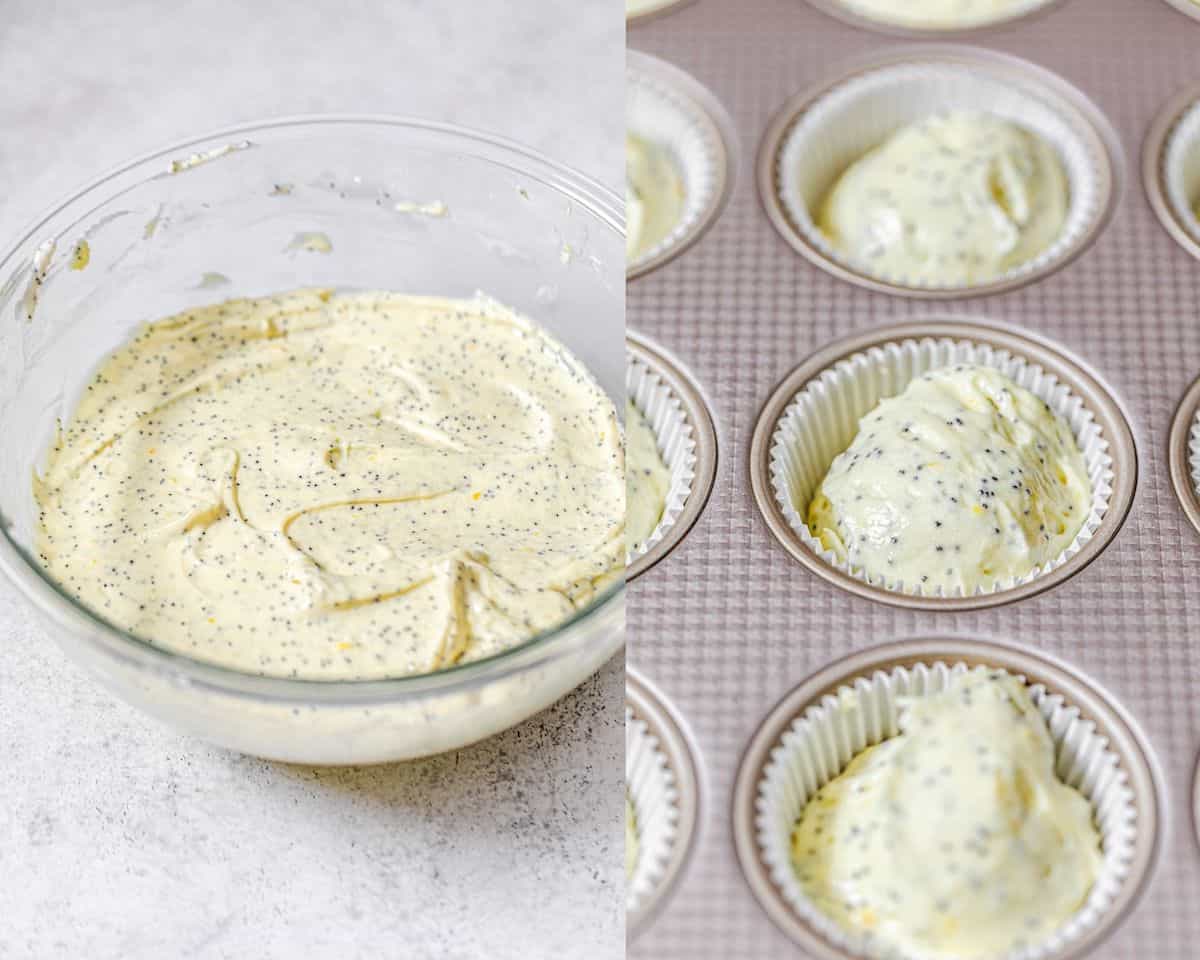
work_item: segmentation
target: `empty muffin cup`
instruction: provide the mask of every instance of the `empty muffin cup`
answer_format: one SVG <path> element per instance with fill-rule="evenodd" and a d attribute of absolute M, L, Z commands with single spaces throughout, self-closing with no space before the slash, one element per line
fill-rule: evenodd
<path fill-rule="evenodd" d="M 1148 199 L 1162 225 L 1180 245 L 1194 257 L 1200 258 L 1200 85 L 1193 85 L 1171 99 L 1162 109 L 1151 126 L 1143 148 L 1143 179 Z M 1186 1 L 1200 12 L 1200 6 Z"/>
<path fill-rule="evenodd" d="M 1031 596 L 1072 576 L 1098 555 L 1120 528 L 1131 504 L 1136 482 L 1136 455 L 1131 431 L 1117 403 L 1089 372 L 1054 348 L 1018 331 L 970 322 L 935 320 L 882 328 L 837 342 L 800 365 L 779 385 L 759 415 L 751 445 L 751 476 L 755 499 L 769 527 L 791 555 L 825 579 L 860 596 L 908 607 L 936 610 L 960 610 L 996 605 Z M 995 369 L 1040 399 L 1069 426 L 1083 458 L 1091 487 L 1090 511 L 1072 542 L 1056 559 L 1021 576 L 996 581 L 990 590 L 963 595 L 873 576 L 827 551 L 806 523 L 810 503 L 835 458 L 852 444 L 862 417 L 927 372 L 958 364 L 973 364 Z"/>
<path fill-rule="evenodd" d="M 682 365 L 644 338 L 632 333 L 627 336 L 627 363 L 626 380 L 627 398 L 644 418 L 654 434 L 659 455 L 670 473 L 670 482 L 661 516 L 651 535 L 643 541 L 631 546 L 627 556 L 626 580 L 632 580 L 666 557 L 681 542 L 697 521 L 706 506 L 714 485 L 717 463 L 717 438 L 709 408 L 698 386 Z M 635 467 L 627 460 L 627 470 Z"/>
<path fill-rule="evenodd" d="M 910 297 L 941 298 L 983 295 L 1009 290 L 1049 275 L 1080 255 L 1098 235 L 1113 211 L 1120 178 L 1119 142 L 1110 125 L 1082 93 L 1051 72 L 1008 55 L 966 47 L 920 47 L 875 58 L 846 68 L 830 81 L 789 101 L 770 123 L 758 157 L 759 190 L 770 220 L 786 241 L 804 257 L 835 276 L 870 289 Z M 1068 185 L 1064 219 L 1055 239 L 1029 259 L 976 282 L 935 283 L 919 276 L 896 272 L 838 250 L 818 225 L 823 205 L 845 170 L 900 130 L 933 117 L 960 111 L 983 113 L 1014 124 L 1048 145 L 1059 160 Z"/>
<path fill-rule="evenodd" d="M 843 771 L 856 754 L 898 733 L 899 697 L 929 695 L 944 689 L 952 677 L 980 665 L 1021 679 L 1049 731 L 1055 751 L 1055 774 L 1089 802 L 1101 841 L 1102 864 L 1082 906 L 1064 923 L 1015 953 L 1023 960 L 1046 960 L 1080 956 L 1105 939 L 1134 906 L 1147 885 L 1158 855 L 1163 804 L 1161 776 L 1141 732 L 1105 691 L 1069 667 L 1046 656 L 991 642 L 948 639 L 896 642 L 858 653 L 827 667 L 797 687 L 776 706 L 755 735 L 739 769 L 734 792 L 735 849 L 753 892 L 773 921 L 811 956 L 826 958 L 875 958 L 887 956 L 881 944 L 835 924 L 804 891 L 792 860 L 792 834 L 809 799 Z"/>
<path fill-rule="evenodd" d="M 656 242 L 640 245 L 627 264 L 628 280 L 652 271 L 678 256 L 701 238 L 721 213 L 730 195 L 736 170 L 735 138 L 732 123 L 714 95 L 687 73 L 659 59 L 632 50 L 627 53 L 626 80 L 626 134 L 663 156 L 673 167 L 682 187 L 682 202 L 673 226 Z M 630 231 L 636 229 L 631 217 L 626 217 Z"/>
<path fill-rule="evenodd" d="M 680 879 L 696 840 L 700 816 L 700 783 L 688 735 L 661 695 L 631 667 L 626 678 L 626 797 L 633 814 L 636 847 L 626 883 L 627 937 L 632 939 L 648 926 Z"/>

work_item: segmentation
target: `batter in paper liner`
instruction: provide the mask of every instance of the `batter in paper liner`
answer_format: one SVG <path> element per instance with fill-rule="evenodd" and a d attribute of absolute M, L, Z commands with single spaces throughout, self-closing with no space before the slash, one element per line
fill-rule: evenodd
<path fill-rule="evenodd" d="M 900 395 L 884 400 L 861 419 L 852 445 L 834 460 L 808 508 L 809 531 L 842 561 L 865 572 L 873 581 L 933 595 L 939 588 L 947 595 L 987 590 L 1054 562 L 1073 541 L 1089 514 L 1092 492 L 1086 464 L 1070 428 L 1047 404 L 991 367 L 960 365 L 935 370 L 913 380 Z"/>
<path fill-rule="evenodd" d="M 1063 230 L 1068 208 L 1068 181 L 1055 149 L 1032 132 L 997 116 L 972 110 L 936 114 L 897 131 L 883 144 L 856 161 L 840 177 L 825 201 L 818 226 L 837 250 L 867 273 L 896 282 L 937 286 L 985 283 L 1038 256 L 1052 245 Z"/>
<path fill-rule="evenodd" d="M 869 936 L 883 956 L 911 958 L 998 958 L 1046 940 L 1083 906 L 1102 869 L 1101 840 L 1088 799 L 1056 777 L 1054 745 L 1045 721 L 1019 678 L 979 666 L 953 678 L 941 693 L 902 699 L 897 735 L 858 754 L 844 771 L 818 791 L 804 807 L 792 837 L 792 861 L 802 888 L 819 910 L 851 933 Z"/>
<path fill-rule="evenodd" d="M 378 293 L 345 295 L 309 290 L 200 308 L 150 324 L 104 362 L 59 436 L 34 487 L 41 514 L 37 548 L 45 568 L 66 590 L 106 620 L 158 646 L 244 672 L 302 678 L 378 678 L 423 673 L 497 653 L 561 622 L 593 599 L 624 567 L 624 458 L 613 404 L 583 367 L 558 343 L 530 322 L 485 298 L 462 301 Z"/>
<path fill-rule="evenodd" d="M 683 217 L 685 198 L 685 187 L 674 160 L 666 148 L 640 136 L 628 134 L 626 138 L 626 211 L 627 231 L 626 260 L 631 263 L 651 250 L 672 233 Z"/>
<path fill-rule="evenodd" d="M 948 29 L 970 27 L 1013 16 L 1030 6 L 1022 0 L 842 0 L 845 6 L 864 16 L 888 23 L 918 28 Z"/>

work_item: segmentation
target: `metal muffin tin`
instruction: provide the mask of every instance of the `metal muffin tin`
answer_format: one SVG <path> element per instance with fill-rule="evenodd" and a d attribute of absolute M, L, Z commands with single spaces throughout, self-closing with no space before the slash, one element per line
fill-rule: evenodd
<path fill-rule="evenodd" d="M 1022 59 L 976 47 L 926 44 L 894 49 L 855 60 L 812 87 L 790 98 L 776 113 L 763 136 L 757 158 L 757 181 L 762 204 L 771 223 L 797 252 L 832 275 L 868 289 L 900 296 L 929 300 L 961 299 L 1007 292 L 1038 281 L 1070 264 L 1088 249 L 1108 224 L 1120 194 L 1123 178 L 1120 145 L 1106 118 L 1082 92 L 1054 73 Z M 781 197 L 778 162 L 789 135 L 799 118 L 834 88 L 854 78 L 883 68 L 912 63 L 972 68 L 1013 86 L 1026 88 L 1053 106 L 1070 124 L 1095 161 L 1098 193 L 1106 202 L 1084 231 L 1053 258 L 1029 271 L 983 283 L 947 288 L 899 285 L 876 277 L 822 251 L 794 222 Z"/>
<path fill-rule="evenodd" d="M 632 581 L 664 559 L 679 545 L 696 524 L 708 503 L 715 483 L 718 464 L 718 439 L 712 414 L 701 390 L 689 373 L 667 353 L 637 333 L 629 332 L 626 339 L 627 352 L 656 373 L 680 402 L 682 412 L 692 430 L 696 446 L 696 461 L 691 489 L 680 513 L 658 542 L 627 566 L 626 581 Z"/>
<path fill-rule="evenodd" d="M 626 675 L 625 703 L 635 717 L 645 723 L 649 731 L 657 740 L 673 776 L 678 796 L 675 840 L 670 855 L 654 890 L 627 918 L 627 939 L 631 941 L 650 925 L 654 918 L 664 907 L 685 871 L 706 812 L 699 768 L 686 726 L 675 715 L 663 696 L 633 669 L 629 668 Z"/>
<path fill-rule="evenodd" d="M 929 316 L 931 305 L 846 282 L 798 257 L 764 214 L 753 177 L 742 177 L 716 229 L 684 257 L 626 287 L 628 323 L 685 362 L 720 413 L 722 479 L 685 549 L 630 586 L 626 659 L 663 692 L 693 732 L 710 802 L 686 881 L 628 951 L 633 960 L 792 960 L 802 951 L 764 913 L 743 874 L 730 827 L 735 778 L 747 746 L 774 705 L 802 682 L 845 656 L 899 637 L 993 638 L 1054 659 L 1108 692 L 1136 721 L 1161 765 L 1160 848 L 1154 882 L 1116 930 L 1088 955 L 1095 960 L 1192 960 L 1200 942 L 1200 859 L 1192 803 L 1200 735 L 1200 537 L 1178 504 L 1168 466 L 1168 437 L 1180 399 L 1200 374 L 1200 264 L 1164 230 L 1141 189 L 1124 190 L 1105 230 L 1084 256 L 1051 275 L 977 301 L 939 303 L 937 311 L 1004 324 L 1053 344 L 1119 397 L 1138 451 L 1137 496 L 1122 530 L 1084 572 L 1041 594 L 989 609 L 933 612 L 869 601 L 814 575 L 782 549 L 757 509 L 750 480 L 751 441 L 758 415 L 780 381 L 806 358 L 845 338 Z M 830 19 L 806 0 L 701 0 L 630 33 L 631 43 L 690 72 L 726 105 L 744 147 L 760 144 L 773 116 L 795 95 L 895 47 L 898 41 Z M 1134 165 L 1154 119 L 1181 89 L 1200 82 L 1200 27 L 1160 0 L 1074 0 L 989 32 L 974 42 L 1051 70 L 1088 96 L 1118 132 L 1125 165 Z"/>
<path fill-rule="evenodd" d="M 998 606 L 1031 597 L 1074 576 L 1095 559 L 1119 531 L 1132 504 L 1136 485 L 1138 459 L 1132 433 L 1119 405 L 1106 388 L 1080 364 L 1051 345 L 1015 329 L 997 327 L 969 321 L 932 318 L 928 321 L 876 328 L 831 344 L 796 367 L 776 388 L 764 406 L 755 425 L 750 448 L 750 478 L 754 497 L 767 525 L 788 553 L 818 576 L 858 596 L 911 609 L 949 611 Z M 1069 560 L 1026 583 L 992 593 L 959 597 L 928 597 L 906 594 L 869 584 L 826 562 L 807 546 L 786 518 L 771 483 L 770 461 L 776 426 L 797 393 L 839 361 L 887 343 L 925 338 L 961 340 L 992 346 L 1037 364 L 1070 388 L 1092 414 L 1108 442 L 1114 475 L 1107 511 L 1093 537 Z"/>
<path fill-rule="evenodd" d="M 794 720 L 823 698 L 857 679 L 897 667 L 938 661 L 1000 668 L 1056 693 L 1094 724 L 1116 754 L 1133 795 L 1137 826 L 1132 859 L 1117 896 L 1096 925 L 1049 957 L 1058 960 L 1083 956 L 1106 939 L 1135 906 L 1149 884 L 1161 845 L 1160 825 L 1166 808 L 1162 779 L 1152 753 L 1136 724 L 1109 694 L 1069 666 L 1033 652 L 1001 644 L 973 640 L 923 639 L 884 644 L 839 660 L 814 674 L 786 695 L 767 716 L 752 739 L 740 766 L 734 788 L 732 819 L 737 856 L 752 891 L 771 920 L 809 956 L 826 960 L 853 960 L 855 955 L 828 942 L 786 902 L 761 854 L 756 821 L 758 788 L 771 753 Z"/>
<path fill-rule="evenodd" d="M 1193 256 L 1200 260 L 1200 242 L 1181 220 L 1175 208 L 1170 202 L 1166 188 L 1164 154 L 1171 135 L 1184 113 L 1200 101 L 1200 84 L 1192 84 L 1169 100 L 1155 118 L 1145 139 L 1142 154 L 1142 175 L 1147 197 L 1151 206 L 1165 229 L 1179 244 Z M 1200 20 L 1200 3 L 1194 3 L 1190 0 L 1180 0 L 1196 9 L 1196 17 Z"/>
<path fill-rule="evenodd" d="M 672 236 L 651 256 L 640 259 L 629 265 L 626 280 L 633 280 L 658 269 L 683 254 L 701 239 L 721 215 L 732 193 L 737 171 L 737 138 L 728 114 L 717 98 L 690 74 L 658 58 L 632 50 L 627 53 L 627 70 L 640 74 L 669 89 L 689 107 L 697 123 L 703 125 L 714 147 L 714 181 L 704 208 L 688 225 L 686 230 Z"/>

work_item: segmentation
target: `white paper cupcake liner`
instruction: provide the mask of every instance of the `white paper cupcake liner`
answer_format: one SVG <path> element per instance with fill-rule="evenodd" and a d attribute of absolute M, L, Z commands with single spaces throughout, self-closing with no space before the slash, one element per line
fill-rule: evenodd
<path fill-rule="evenodd" d="M 826 940 L 854 956 L 881 957 L 881 948 L 851 935 L 824 915 L 805 895 L 791 861 L 791 835 L 805 805 L 820 787 L 838 775 L 858 752 L 898 733 L 897 697 L 926 695 L 944 689 L 950 678 L 969 669 L 962 662 L 949 666 L 941 661 L 891 669 L 847 682 L 795 720 L 772 750 L 757 787 L 755 827 L 760 852 L 772 880 L 790 907 Z M 1081 910 L 1044 941 L 1011 955 L 1007 960 L 1035 960 L 1053 955 L 1096 926 L 1121 892 L 1134 858 L 1138 827 L 1135 797 L 1119 758 L 1094 723 L 1082 717 L 1078 708 L 1038 684 L 1029 688 L 1033 702 L 1046 720 L 1056 751 L 1056 771 L 1061 780 L 1080 791 L 1092 805 L 1102 841 L 1103 862 L 1099 876 Z"/>
<path fill-rule="evenodd" d="M 660 375 L 638 357 L 627 354 L 626 390 L 628 398 L 645 418 L 655 435 L 660 456 L 670 472 L 670 483 L 662 515 L 651 536 L 634 551 L 627 552 L 627 564 L 648 553 L 661 542 L 681 515 L 691 494 L 697 460 L 695 432 L 682 402 Z"/>
<path fill-rule="evenodd" d="M 1200 498 L 1200 411 L 1197 411 L 1193 418 L 1192 425 L 1189 433 L 1187 453 L 1193 490 Z"/>
<path fill-rule="evenodd" d="M 921 597 L 962 596 L 961 591 L 946 595 L 940 587 L 926 592 L 921 585 L 875 578 L 839 559 L 811 534 L 805 520 L 811 500 L 836 456 L 849 447 L 857 432 L 859 420 L 883 399 L 900 394 L 912 380 L 932 370 L 957 364 L 975 364 L 994 368 L 1042 400 L 1069 425 L 1083 456 L 1092 488 L 1091 509 L 1078 534 L 1059 557 L 1021 577 L 998 581 L 987 593 L 997 593 L 1027 583 L 1069 561 L 1093 537 L 1109 507 L 1114 471 L 1108 443 L 1093 414 L 1070 388 L 1040 366 L 1010 352 L 966 340 L 924 338 L 883 344 L 838 362 L 808 383 L 789 404 L 774 428 L 770 443 L 769 475 L 774 496 L 790 527 L 807 548 L 829 565 L 865 583 L 898 593 Z"/>
<path fill-rule="evenodd" d="M 678 807 L 678 793 L 674 775 L 657 739 L 643 722 L 626 705 L 626 790 L 634 812 L 638 849 L 633 871 L 626 885 L 626 911 L 631 912 L 640 908 L 662 882 L 677 839 Z"/>
<path fill-rule="evenodd" d="M 627 272 L 632 273 L 654 261 L 664 260 L 680 250 L 701 230 L 720 204 L 728 173 L 726 152 L 720 127 L 699 103 L 662 77 L 628 66 L 626 70 L 626 131 L 667 152 L 680 175 L 684 188 L 684 207 L 680 220 L 668 235 L 627 264 Z"/>
<path fill-rule="evenodd" d="M 774 176 L 780 202 L 794 231 L 823 257 L 871 280 L 913 290 L 966 291 L 1039 277 L 1068 261 L 1103 224 L 1110 206 L 1112 186 L 1109 158 L 1091 123 L 1052 89 L 1045 89 L 1032 78 L 1018 85 L 1010 74 L 993 74 L 983 65 L 933 60 L 927 63 L 906 61 L 866 70 L 832 87 L 808 105 L 784 136 L 777 156 Z M 1070 185 L 1066 220 L 1058 239 L 1039 255 L 993 279 L 974 284 L 938 285 L 876 269 L 872 264 L 851 259 L 835 248 L 815 224 L 821 206 L 842 173 L 853 163 L 902 128 L 937 113 L 961 109 L 984 111 L 1014 123 L 1042 138 L 1057 151 Z"/>
<path fill-rule="evenodd" d="M 1200 221 L 1197 217 L 1195 209 L 1200 202 L 1200 99 L 1196 99 L 1180 116 L 1168 137 L 1162 155 L 1162 176 L 1165 195 L 1178 221 L 1196 242 L 1200 244 Z"/>

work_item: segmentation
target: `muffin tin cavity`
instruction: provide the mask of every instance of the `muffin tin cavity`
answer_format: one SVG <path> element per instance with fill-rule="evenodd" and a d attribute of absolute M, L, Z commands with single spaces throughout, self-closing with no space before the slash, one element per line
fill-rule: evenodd
<path fill-rule="evenodd" d="M 638 551 L 629 553 L 626 579 L 632 580 L 651 568 L 676 548 L 698 520 L 706 506 L 714 486 L 718 461 L 717 436 L 708 404 L 690 373 L 664 351 L 635 333 L 627 335 L 627 397 L 646 419 L 656 437 L 659 453 L 672 475 L 663 514 L 653 534 Z"/>
<path fill-rule="evenodd" d="M 1191 255 L 1200 259 L 1200 215 L 1197 211 L 1200 206 L 1200 85 L 1193 85 L 1168 101 L 1153 122 L 1143 147 L 1142 168 L 1144 185 L 1151 207 L 1167 232 Z M 1187 5 L 1193 7 L 1200 18 L 1200 5 L 1184 0 Z"/>
<path fill-rule="evenodd" d="M 713 94 L 686 72 L 648 55 L 630 50 L 627 54 L 626 79 L 626 115 L 627 133 L 666 153 L 683 182 L 683 211 L 673 230 L 652 247 L 639 253 L 627 266 L 627 279 L 632 279 L 652 271 L 674 259 L 698 241 L 720 216 L 730 196 L 737 170 L 736 137 L 731 120 Z"/>
<path fill-rule="evenodd" d="M 701 785 L 695 751 L 688 732 L 664 698 L 631 667 L 626 673 L 626 791 L 634 812 L 639 852 L 626 888 L 627 938 L 632 940 L 648 926 L 678 884 L 697 840 L 702 810 Z"/>
<path fill-rule="evenodd" d="M 1084 905 L 1063 927 L 1019 953 L 1021 960 L 1044 960 L 1081 955 L 1107 938 L 1137 902 L 1148 883 L 1157 860 L 1164 807 L 1161 775 L 1141 732 L 1108 693 L 1068 666 L 1038 654 L 994 642 L 956 639 L 923 639 L 884 644 L 828 665 L 794 689 L 772 710 L 752 739 L 739 769 L 734 792 L 733 826 L 738 859 L 754 895 L 771 919 L 810 956 L 825 958 L 874 957 L 871 948 L 832 925 L 803 894 L 790 859 L 790 833 L 811 795 L 842 771 L 853 756 L 896 732 L 897 696 L 941 691 L 953 673 L 980 665 L 1004 671 L 1023 680 L 1055 743 L 1057 776 L 1090 801 L 1102 843 L 1103 865 Z"/>
<path fill-rule="evenodd" d="M 906 607 L 933 610 L 961 610 L 997 605 L 1034 595 L 1069 578 L 1089 564 L 1117 533 L 1130 507 L 1136 483 L 1137 462 L 1132 433 L 1116 401 L 1099 382 L 1069 357 L 1023 333 L 973 322 L 938 319 L 882 328 L 837 342 L 802 363 L 776 388 L 759 415 L 751 443 L 751 481 L 758 506 L 771 531 L 793 557 L 829 582 L 860 596 Z M 996 584 L 994 590 L 967 596 L 922 592 L 919 584 L 881 582 L 833 557 L 808 530 L 805 520 L 811 498 L 835 457 L 851 444 L 861 417 L 924 372 L 960 363 L 975 363 L 996 369 L 1042 400 L 1070 426 L 1087 466 L 1092 488 L 1091 512 L 1074 541 L 1057 560 L 1020 578 Z"/>

